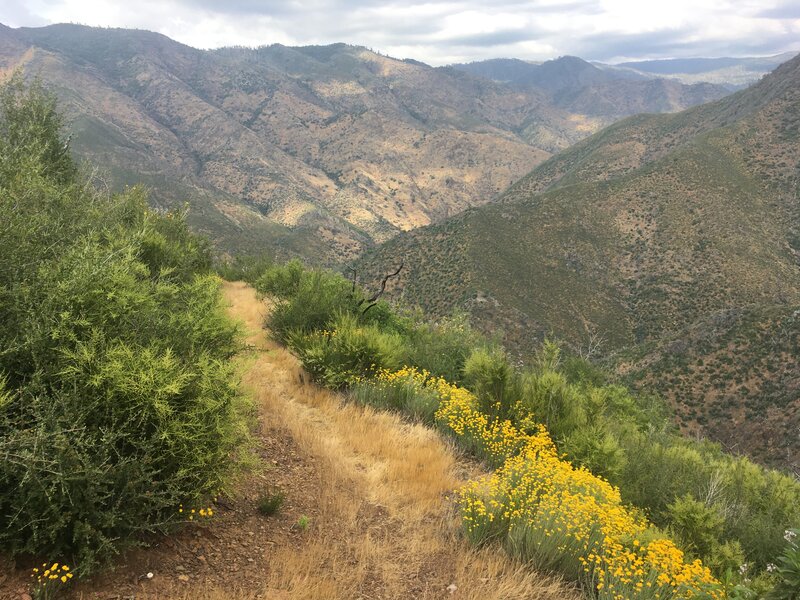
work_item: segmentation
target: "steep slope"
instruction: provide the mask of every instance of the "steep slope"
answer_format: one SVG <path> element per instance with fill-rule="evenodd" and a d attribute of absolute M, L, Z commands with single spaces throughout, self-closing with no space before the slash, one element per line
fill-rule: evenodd
<path fill-rule="evenodd" d="M 603 338 L 606 351 L 661 340 L 725 311 L 798 305 L 800 296 L 800 56 L 779 68 L 757 85 L 717 102 L 673 115 L 633 117 L 611 127 L 550 159 L 508 190 L 499 204 L 470 211 L 444 224 L 399 237 L 363 259 L 359 267 L 365 278 L 374 277 L 401 255 L 409 266 L 394 293 L 441 315 L 457 307 L 468 308 L 485 329 L 504 328 L 508 340 L 521 349 L 549 331 L 581 347 L 592 336 Z M 800 402 L 796 391 L 779 400 L 786 406 Z M 678 388 L 663 390 L 678 402 L 685 402 Z M 686 405 L 703 403 L 702 386 Z M 732 420 L 712 431 L 722 439 L 722 427 L 732 428 Z M 697 349 L 699 354 L 716 352 Z"/>
<path fill-rule="evenodd" d="M 432 68 L 419 62 L 395 60 L 362 48 L 340 44 L 294 48 L 279 45 L 200 51 L 147 31 L 57 25 L 42 28 L 0 29 L 0 67 L 5 74 L 17 66 L 37 75 L 59 92 L 74 133 L 73 148 L 104 167 L 110 185 L 118 186 L 143 179 L 157 191 L 156 203 L 170 205 L 188 198 L 196 208 L 191 219 L 223 248 L 277 249 L 335 261 L 356 256 L 364 247 L 494 200 L 500 192 L 546 158 L 622 115 L 650 106 L 636 89 L 626 102 L 572 99 L 573 109 L 561 107 L 546 90 L 514 87 L 474 77 L 452 68 Z M 683 103 L 668 100 L 652 110 L 675 110 Z M 571 81 L 570 69 L 557 69 L 553 77 Z"/>
<path fill-rule="evenodd" d="M 743 452 L 768 465 L 788 468 L 800 476 L 800 305 L 752 306 L 727 310 L 702 319 L 688 328 L 659 341 L 622 354 L 618 359 L 621 372 L 634 386 L 659 390 L 675 407 L 681 428 L 689 435 L 708 434 L 734 452 Z"/>

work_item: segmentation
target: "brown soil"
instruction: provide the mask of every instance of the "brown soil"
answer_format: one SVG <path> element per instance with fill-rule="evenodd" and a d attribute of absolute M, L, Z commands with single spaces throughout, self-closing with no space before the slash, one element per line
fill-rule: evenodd
<path fill-rule="evenodd" d="M 581 596 L 562 582 L 540 575 L 508 559 L 498 547 L 475 551 L 461 536 L 451 493 L 477 468 L 463 459 L 435 432 L 392 415 L 343 403 L 342 398 L 310 384 L 293 356 L 267 339 L 261 328 L 265 306 L 244 283 L 226 283 L 225 292 L 232 315 L 243 322 L 253 351 L 242 357 L 242 385 L 255 400 L 259 420 L 255 447 L 261 466 L 244 476 L 231 497 L 221 498 L 212 519 L 191 524 L 179 534 L 157 540 L 148 548 L 126 554 L 112 571 L 77 584 L 67 597 L 75 599 L 201 599 L 422 599 L 437 598 L 506 599 L 576 599 Z M 0 570 L 0 599 L 29 600 L 28 564 Z M 259 496 L 279 491 L 286 497 L 278 514 L 265 518 L 256 509 Z"/>

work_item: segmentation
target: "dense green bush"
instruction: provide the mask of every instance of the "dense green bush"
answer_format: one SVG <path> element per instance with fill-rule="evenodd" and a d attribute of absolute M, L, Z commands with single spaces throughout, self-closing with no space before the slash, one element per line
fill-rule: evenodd
<path fill-rule="evenodd" d="M 495 418 L 499 417 L 506 418 L 510 415 L 519 397 L 516 375 L 505 352 L 501 348 L 495 346 L 476 348 L 468 357 L 464 366 L 464 376 L 467 386 L 474 392 L 480 403 L 482 412 Z"/>
<path fill-rule="evenodd" d="M 339 389 L 355 383 L 365 377 L 373 376 L 382 370 L 395 370 L 401 366 L 403 355 L 403 342 L 399 334 L 392 332 L 385 332 L 373 324 L 359 324 L 356 318 L 350 315 L 342 315 L 331 324 L 332 329 L 306 333 L 302 331 L 289 332 L 287 339 L 288 344 L 297 354 L 311 375 L 328 387 Z"/>
<path fill-rule="evenodd" d="M 472 329 L 465 314 L 458 314 L 431 324 L 418 314 L 409 315 L 400 329 L 406 339 L 406 358 L 408 366 L 426 370 L 434 376 L 444 378 L 453 383 L 460 384 L 465 383 L 465 364 L 476 347 L 482 347 L 487 344 L 483 337 Z"/>
<path fill-rule="evenodd" d="M 141 189 L 112 196 L 91 189 L 69 157 L 53 100 L 37 86 L 27 87 L 17 75 L 0 94 L 0 364 L 0 548 L 13 554 L 28 553 L 69 562 L 85 573 L 130 544 L 141 542 L 141 533 L 163 530 L 183 520 L 177 508 L 199 503 L 223 484 L 246 432 L 228 358 L 238 349 L 238 333 L 222 309 L 218 279 L 210 273 L 209 244 L 189 232 L 182 213 L 159 215 L 149 210 Z"/>
<path fill-rule="evenodd" d="M 784 536 L 787 545 L 784 551 L 778 559 L 776 565 L 774 565 L 773 570 L 779 578 L 778 583 L 767 596 L 768 600 L 800 600 L 800 530 L 796 529 L 785 530 Z"/>
<path fill-rule="evenodd" d="M 274 298 L 283 299 L 290 299 L 298 293 L 300 284 L 306 275 L 306 271 L 300 261 L 293 260 L 279 266 L 273 266 L 264 270 L 256 280 L 254 286 L 260 293 L 269 295 Z"/>

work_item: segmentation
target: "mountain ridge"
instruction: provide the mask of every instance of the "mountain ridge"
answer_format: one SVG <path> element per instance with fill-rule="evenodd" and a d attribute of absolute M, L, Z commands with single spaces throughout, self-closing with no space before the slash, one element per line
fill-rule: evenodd
<path fill-rule="evenodd" d="M 74 148 L 81 155 L 107 167 L 109 184 L 116 187 L 136 181 L 139 173 L 154 190 L 156 204 L 173 205 L 188 197 L 199 208 L 189 217 L 223 249 L 264 248 L 330 262 L 351 259 L 367 247 L 403 231 L 442 220 L 465 209 L 492 201 L 511 183 L 551 155 L 620 116 L 571 112 L 554 104 L 542 89 L 516 90 L 448 68 L 438 68 L 379 55 L 364 48 L 342 44 L 296 48 L 278 45 L 201 51 L 148 31 L 56 25 L 47 28 L 0 29 L 0 44 L 6 49 L 0 59 L 7 69 L 22 66 L 39 75 L 61 95 L 74 131 Z"/>

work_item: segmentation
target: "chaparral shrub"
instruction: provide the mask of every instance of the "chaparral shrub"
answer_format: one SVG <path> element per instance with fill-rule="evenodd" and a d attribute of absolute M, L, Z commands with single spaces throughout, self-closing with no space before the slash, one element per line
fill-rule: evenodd
<path fill-rule="evenodd" d="M 246 430 L 229 360 L 238 347 L 237 332 L 221 306 L 218 280 L 212 273 L 208 243 L 188 231 L 183 213 L 158 214 L 148 209 L 144 192 L 135 188 L 114 196 L 92 188 L 70 157 L 53 98 L 37 84 L 28 85 L 16 74 L 0 92 L 0 434 L 0 550 L 15 555 L 21 553 L 69 559 L 79 573 L 88 571 L 130 544 L 141 542 L 143 532 L 162 531 L 184 520 L 181 508 L 207 499 L 225 480 Z"/>

